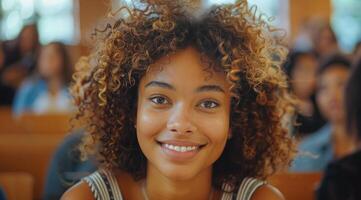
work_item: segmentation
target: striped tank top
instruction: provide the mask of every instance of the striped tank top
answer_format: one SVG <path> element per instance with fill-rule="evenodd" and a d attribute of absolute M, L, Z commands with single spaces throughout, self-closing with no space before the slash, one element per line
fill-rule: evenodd
<path fill-rule="evenodd" d="M 86 182 L 90 188 L 96 200 L 125 200 L 123 198 L 115 176 L 108 170 L 101 169 L 88 176 L 81 179 Z M 252 196 L 256 189 L 265 184 L 266 182 L 253 178 L 245 178 L 242 182 L 237 192 L 238 193 L 223 192 L 221 200 L 250 200 Z M 231 187 L 228 185 L 224 185 L 225 191 L 229 191 Z"/>

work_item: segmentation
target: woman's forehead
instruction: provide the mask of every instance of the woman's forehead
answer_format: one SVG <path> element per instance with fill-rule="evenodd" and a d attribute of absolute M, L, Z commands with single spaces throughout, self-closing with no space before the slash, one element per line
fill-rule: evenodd
<path fill-rule="evenodd" d="M 163 57 L 150 66 L 144 78 L 148 80 L 154 79 L 171 82 L 176 78 L 185 81 L 208 82 L 217 82 L 223 84 L 227 83 L 225 73 L 220 71 L 215 71 L 214 67 L 210 67 L 211 63 L 209 61 L 205 61 L 200 52 L 195 49 L 191 47 L 187 48 L 179 51 L 171 55 Z"/>

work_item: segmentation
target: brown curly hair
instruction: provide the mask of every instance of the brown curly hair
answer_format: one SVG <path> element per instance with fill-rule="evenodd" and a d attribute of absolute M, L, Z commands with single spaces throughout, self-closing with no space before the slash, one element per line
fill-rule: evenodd
<path fill-rule="evenodd" d="M 105 30 L 96 30 L 94 34 L 97 39 L 96 49 L 87 57 L 82 57 L 76 66 L 75 82 L 71 88 L 78 111 L 74 119 L 84 121 L 88 135 L 81 149 L 88 155 L 93 152 L 100 157 L 104 166 L 123 170 L 129 173 L 137 180 L 145 178 L 147 161 L 138 144 L 134 125 L 136 113 L 138 85 L 140 80 L 151 64 L 162 57 L 176 52 L 189 46 L 193 47 L 210 60 L 209 68 L 213 70 L 223 70 L 227 75 L 227 79 L 231 84 L 232 101 L 231 120 L 232 138 L 228 140 L 223 153 L 213 166 L 213 186 L 224 190 L 221 185 L 226 182 L 236 187 L 244 177 L 254 177 L 264 179 L 283 166 L 288 165 L 294 152 L 293 141 L 283 123 L 286 115 L 294 112 L 294 101 L 288 94 L 286 77 L 280 68 L 286 53 L 286 49 L 277 35 L 277 30 L 273 28 L 261 17 L 257 16 L 254 8 L 249 8 L 246 0 L 239 1 L 234 4 L 211 7 L 195 18 L 184 3 L 172 0 L 150 0 L 141 2 L 139 7 L 122 7 L 116 14 L 111 14 Z"/>

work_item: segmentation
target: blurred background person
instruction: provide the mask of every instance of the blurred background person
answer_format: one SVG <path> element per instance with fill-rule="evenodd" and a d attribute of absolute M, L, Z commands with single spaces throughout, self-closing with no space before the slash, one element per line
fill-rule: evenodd
<path fill-rule="evenodd" d="M 31 77 L 25 80 L 17 93 L 14 101 L 13 110 L 14 114 L 17 116 L 25 112 L 31 112 L 39 114 L 41 113 L 70 112 L 72 108 L 69 94 L 67 88 L 70 82 L 71 76 L 71 67 L 68 53 L 64 44 L 57 42 L 52 42 L 42 48 L 39 57 L 37 69 Z"/>
<path fill-rule="evenodd" d="M 297 51 L 310 51 L 314 53 L 319 61 L 326 58 L 337 53 L 341 53 L 336 35 L 330 23 L 323 18 L 315 17 L 309 17 L 303 21 L 300 25 L 300 29 L 293 42 L 292 49 L 295 49 Z"/>
<path fill-rule="evenodd" d="M 39 35 L 38 30 L 36 24 L 28 24 L 23 27 L 18 36 L 18 37 L 13 40 L 7 41 L 5 43 L 5 50 L 7 57 L 6 61 L 6 65 L 13 65 L 13 67 L 21 67 L 26 70 L 30 71 L 34 69 L 36 65 L 36 59 L 38 52 L 40 48 Z"/>
<path fill-rule="evenodd" d="M 60 198 L 64 192 L 84 177 L 87 176 L 97 170 L 98 163 L 97 163 L 95 158 L 92 157 L 85 160 L 81 160 L 81 153 L 78 147 L 81 143 L 84 135 L 84 130 L 79 130 L 67 136 L 62 142 L 57 149 L 51 160 L 47 173 L 45 184 L 45 189 L 43 195 L 43 200 L 49 200 L 60 199 Z"/>
<path fill-rule="evenodd" d="M 3 73 L 5 70 L 5 54 L 3 49 L 3 45 L 0 41 L 0 106 L 7 106 L 11 105 L 15 94 L 15 89 L 13 88 L 5 82 L 4 82 L 2 78 L 1 78 Z"/>
<path fill-rule="evenodd" d="M 297 137 L 302 137 L 316 131 L 324 125 L 325 121 L 320 114 L 318 107 L 316 103 L 315 95 L 316 87 L 316 71 L 318 66 L 318 62 L 316 56 L 312 52 L 308 51 L 291 51 L 284 65 L 284 69 L 289 79 L 290 88 L 299 101 L 297 109 L 298 113 L 296 117 L 296 122 L 297 124 L 294 128 L 294 132 Z"/>
<path fill-rule="evenodd" d="M 355 44 L 352 54 L 353 61 L 354 59 L 356 63 L 357 59 L 361 57 L 361 40 L 359 41 Z"/>
<path fill-rule="evenodd" d="M 324 21 L 319 23 L 319 25 L 313 33 L 312 39 L 313 45 L 313 50 L 316 54 L 317 56 L 320 60 L 325 59 L 330 56 L 335 54 L 340 53 L 339 47 L 336 35 L 333 29 L 330 24 L 330 23 Z"/>
<path fill-rule="evenodd" d="M 32 73 L 36 65 L 36 60 L 38 52 L 40 46 L 37 28 L 36 24 L 31 24 L 23 27 L 18 37 L 13 40 L 4 41 L 1 48 L 3 52 L 4 57 L 2 66 L 0 70 L 0 79 L 2 90 L 1 104 L 11 106 L 13 102 L 14 94 L 15 96 L 16 91 L 20 85 L 27 76 Z"/>
<path fill-rule="evenodd" d="M 317 192 L 318 200 L 330 200 L 361 199 L 361 123 L 361 58 L 360 56 L 352 71 L 346 87 L 345 93 L 346 121 L 347 132 L 351 138 L 352 137 L 357 148 L 353 153 L 342 158 L 328 165 L 320 186 Z"/>
<path fill-rule="evenodd" d="M 350 61 L 344 57 L 339 55 L 335 55 L 327 60 L 321 65 L 316 74 L 317 82 L 316 101 L 320 109 L 320 113 L 329 122 L 316 132 L 302 139 L 298 147 L 299 153 L 298 157 L 296 157 L 291 167 L 290 171 L 323 171 L 327 164 L 331 161 L 347 154 L 353 150 L 354 146 L 352 140 L 345 131 L 345 115 L 343 105 L 344 101 L 343 96 L 344 87 L 349 75 Z"/>

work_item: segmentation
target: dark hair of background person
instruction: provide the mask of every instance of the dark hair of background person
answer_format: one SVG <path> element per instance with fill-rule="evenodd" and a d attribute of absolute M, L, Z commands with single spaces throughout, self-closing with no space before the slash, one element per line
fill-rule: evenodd
<path fill-rule="evenodd" d="M 316 102 L 316 95 L 315 97 L 316 88 L 315 88 L 313 93 L 309 97 L 314 109 L 312 116 L 305 116 L 299 113 L 296 116 L 296 123 L 293 132 L 296 136 L 304 137 L 303 136 L 313 133 L 323 126 L 326 122 L 324 118 L 322 116 Z M 310 51 L 295 51 L 291 50 L 288 55 L 284 64 L 283 63 L 283 68 L 288 77 L 288 79 L 291 92 L 292 90 L 292 84 L 291 82 L 293 78 L 292 75 L 293 71 L 295 68 L 297 63 L 301 57 L 306 56 L 311 56 L 316 58 L 316 54 L 314 52 Z"/>
<path fill-rule="evenodd" d="M 24 54 L 30 53 L 34 54 L 35 57 L 40 46 L 38 29 L 37 28 L 37 24 L 33 23 L 32 24 L 28 24 L 24 26 L 21 30 L 19 34 L 15 39 L 7 41 L 4 41 L 4 51 L 6 55 L 5 64 L 7 66 L 15 63 L 19 61 L 25 56 Z M 35 68 L 36 64 L 37 63 L 33 62 L 29 64 L 32 66 L 26 66 L 30 69 L 28 70 L 31 71 Z M 30 31 L 28 30 L 32 31 L 32 35 L 31 33 L 32 38 L 25 38 L 29 36 L 30 35 L 25 35 L 25 31 Z"/>
<path fill-rule="evenodd" d="M 336 66 L 337 64 L 337 67 L 342 67 L 348 69 L 352 68 L 351 67 L 351 61 L 346 57 L 340 54 L 336 54 L 331 56 L 330 56 L 322 60 L 320 65 L 316 73 L 317 78 L 318 77 L 324 73 L 327 70 Z"/>
<path fill-rule="evenodd" d="M 361 78 L 361 59 L 359 58 L 352 67 L 350 76 L 345 88 L 345 98 L 346 124 L 347 132 L 354 137 L 356 145 L 358 145 L 356 151 L 344 157 L 329 164 L 325 170 L 323 179 L 316 193 L 318 200 L 328 200 L 361 199 L 360 181 L 361 177 L 360 168 L 361 170 L 361 151 L 360 147 L 361 135 Z"/>
<path fill-rule="evenodd" d="M 304 51 L 290 50 L 285 61 L 283 65 L 283 68 L 289 79 L 290 81 L 292 78 L 292 73 L 295 68 L 296 65 L 299 59 L 303 56 L 311 56 L 316 58 L 316 54 L 314 52 L 310 51 Z M 290 89 L 292 89 L 291 87 Z"/>
<path fill-rule="evenodd" d="M 361 57 L 359 57 L 357 61 L 356 60 L 355 65 L 351 71 L 351 74 L 345 89 L 345 99 L 346 119 L 346 125 L 348 132 L 355 135 L 358 140 L 361 140 Z"/>
<path fill-rule="evenodd" d="M 324 23 L 320 23 L 315 32 L 313 38 L 313 42 L 314 46 L 313 50 L 318 58 L 322 59 L 338 52 L 338 42 L 337 37 L 330 23 L 328 22 L 322 22 Z"/>

